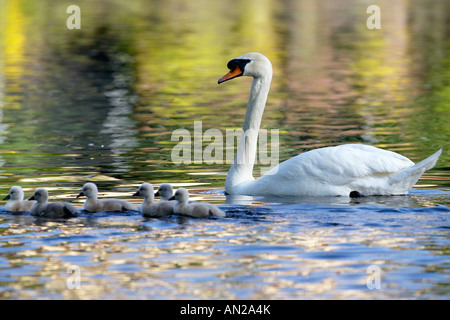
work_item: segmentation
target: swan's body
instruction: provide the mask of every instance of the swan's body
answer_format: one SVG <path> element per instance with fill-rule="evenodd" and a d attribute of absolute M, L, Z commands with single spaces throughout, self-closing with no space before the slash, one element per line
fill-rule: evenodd
<path fill-rule="evenodd" d="M 411 160 L 399 154 L 371 146 L 356 144 L 351 144 L 322 148 L 306 152 L 285 161 L 274 167 L 258 179 L 254 179 L 252 173 L 256 155 L 257 138 L 272 78 L 272 67 L 270 61 L 264 56 L 258 53 L 248 53 L 228 62 L 230 72 L 220 79 L 219 83 L 241 76 L 253 76 L 253 80 L 243 127 L 243 131 L 247 138 L 239 143 L 237 154 L 235 160 L 228 173 L 225 184 L 225 191 L 229 194 L 255 195 L 302 196 L 349 196 L 350 193 L 364 195 L 391 195 L 406 194 L 415 184 L 424 172 L 434 166 L 441 153 L 442 149 L 426 159 L 415 165 Z"/>
<path fill-rule="evenodd" d="M 36 200 L 30 210 L 31 211 L 31 215 L 36 216 L 48 218 L 68 218 L 80 213 L 79 209 L 69 203 L 65 202 L 58 202 L 48 203 L 48 191 L 43 188 L 39 188 L 29 200 Z"/>
<path fill-rule="evenodd" d="M 155 196 L 161 196 L 161 200 L 170 200 L 173 196 L 173 189 L 171 185 L 167 183 L 162 183 L 155 194 Z"/>
<path fill-rule="evenodd" d="M 195 217 L 208 217 L 210 216 L 225 217 L 226 213 L 214 205 L 209 203 L 201 203 L 199 202 L 189 203 L 189 196 L 188 191 L 184 188 L 179 188 L 175 193 L 175 199 L 177 202 L 174 208 L 174 214 L 185 215 Z"/>
<path fill-rule="evenodd" d="M 137 208 L 128 202 L 124 200 L 111 198 L 112 199 L 106 199 L 98 200 L 98 190 L 97 186 L 93 183 L 85 183 L 80 193 L 77 198 L 81 196 L 86 196 L 87 198 L 84 204 L 84 209 L 90 213 L 100 212 L 123 211 L 137 211 Z"/>
<path fill-rule="evenodd" d="M 149 183 L 143 183 L 137 192 L 132 196 L 143 196 L 144 200 L 141 207 L 141 212 L 143 216 L 156 217 L 160 217 L 173 214 L 173 210 L 176 203 L 175 201 L 168 201 L 162 200 L 158 202 L 154 203 L 154 197 L 155 195 L 153 189 L 153 185 Z"/>
<path fill-rule="evenodd" d="M 6 203 L 5 208 L 5 210 L 11 212 L 29 212 L 31 208 L 31 206 L 37 201 L 24 200 L 24 194 L 23 189 L 19 186 L 14 186 L 12 187 L 11 187 L 9 192 L 7 196 L 2 199 L 5 200 L 10 200 Z"/>

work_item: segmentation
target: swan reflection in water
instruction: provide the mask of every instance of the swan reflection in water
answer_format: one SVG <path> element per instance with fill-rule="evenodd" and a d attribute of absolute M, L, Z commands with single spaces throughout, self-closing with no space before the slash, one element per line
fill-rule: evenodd
<path fill-rule="evenodd" d="M 226 195 L 225 203 L 231 205 L 242 205 L 246 206 L 251 205 L 268 205 L 272 206 L 283 205 L 304 205 L 331 206 L 359 206 L 370 205 L 383 206 L 396 208 L 403 207 L 419 207 L 423 204 L 415 195 L 407 194 L 409 195 L 387 196 L 371 196 L 354 198 L 335 196 L 326 197 L 320 196 L 257 196 L 235 195 Z"/>

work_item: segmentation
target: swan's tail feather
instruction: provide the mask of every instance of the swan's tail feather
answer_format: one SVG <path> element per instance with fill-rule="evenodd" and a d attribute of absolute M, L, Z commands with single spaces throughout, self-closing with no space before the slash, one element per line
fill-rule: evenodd
<path fill-rule="evenodd" d="M 407 193 L 417 182 L 426 170 L 433 168 L 442 153 L 442 148 L 435 153 L 427 158 L 408 168 L 402 171 L 390 179 L 390 183 L 393 187 L 394 194 L 398 194 Z"/>

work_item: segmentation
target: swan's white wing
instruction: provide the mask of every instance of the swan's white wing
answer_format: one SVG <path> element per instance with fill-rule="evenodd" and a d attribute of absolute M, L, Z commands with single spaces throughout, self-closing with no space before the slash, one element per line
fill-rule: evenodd
<path fill-rule="evenodd" d="M 405 157 L 393 152 L 365 145 L 341 145 L 343 146 L 332 147 L 319 149 L 306 156 L 312 175 L 327 182 L 337 184 L 347 184 L 359 178 L 376 175 L 391 175 L 414 165 L 414 163 Z"/>
<path fill-rule="evenodd" d="M 342 186 L 348 185 L 363 178 L 372 177 L 385 177 L 386 179 L 396 173 L 410 167 L 415 164 L 407 158 L 396 153 L 376 148 L 371 146 L 351 144 L 317 149 L 301 154 L 286 161 L 273 168 L 263 176 L 257 180 L 258 189 L 264 185 L 267 189 L 269 184 L 274 185 L 279 184 L 279 188 L 286 189 L 283 193 L 287 194 L 298 188 L 300 184 L 302 189 L 318 188 L 318 185 L 325 186 L 329 191 L 325 190 L 321 191 L 317 190 L 310 192 L 315 194 L 322 193 L 334 193 L 331 191 Z"/>

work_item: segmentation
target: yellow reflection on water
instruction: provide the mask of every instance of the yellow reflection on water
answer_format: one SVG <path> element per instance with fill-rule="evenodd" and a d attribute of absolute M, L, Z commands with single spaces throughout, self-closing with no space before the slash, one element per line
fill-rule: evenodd
<path fill-rule="evenodd" d="M 12 0 L 1 3 L 0 6 L 2 7 L 1 20 L 2 27 L 0 31 L 0 71 L 3 75 L 2 77 L 12 80 L 4 89 L 5 93 L 14 93 L 0 98 L 7 99 L 9 108 L 20 108 L 17 99 L 22 91 L 19 80 L 24 76 L 25 72 L 24 62 L 25 60 L 25 30 L 26 18 L 22 11 L 22 0 Z M 4 107 L 4 101 L 1 101 L 0 107 Z"/>

